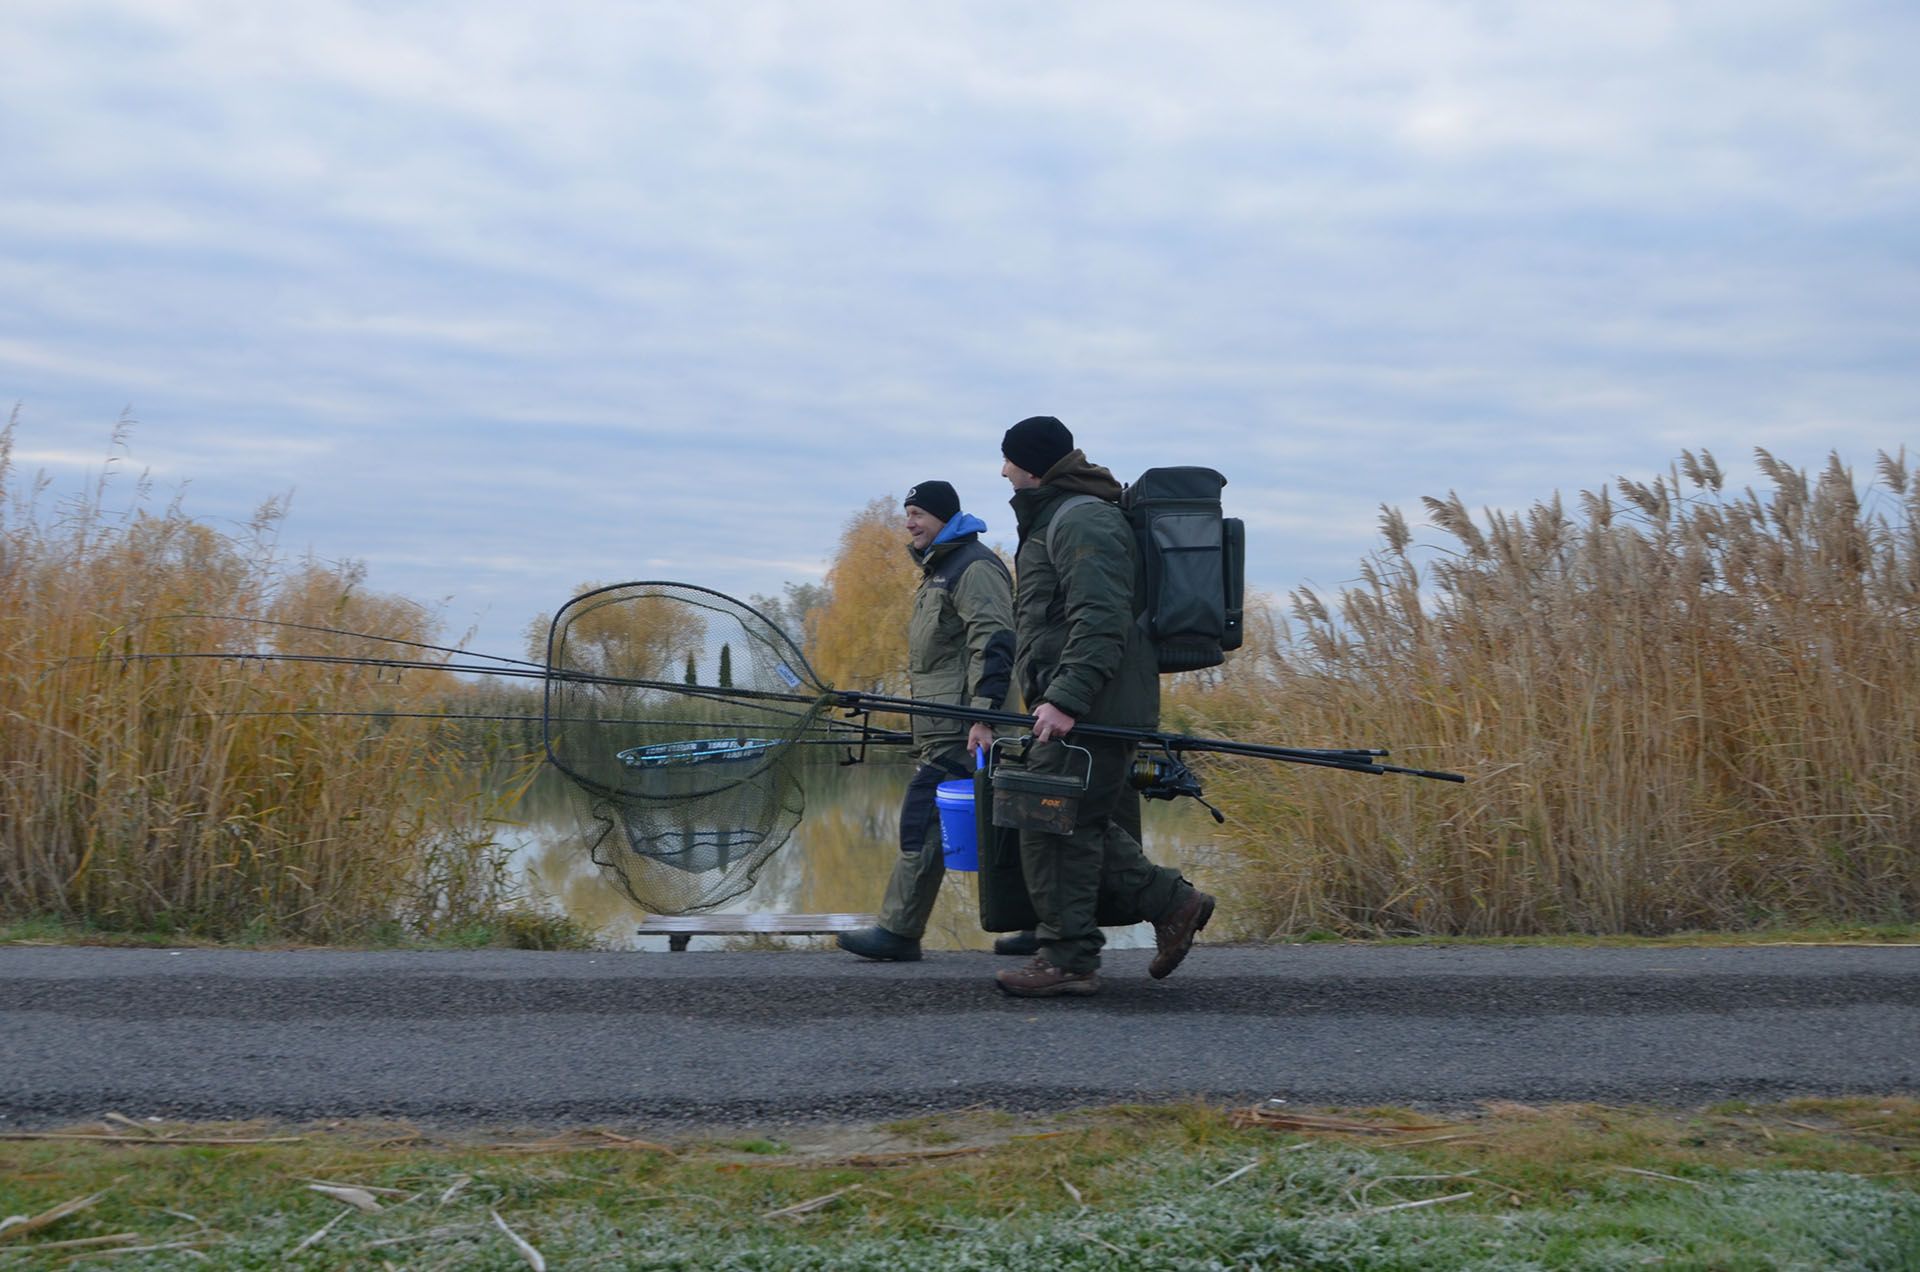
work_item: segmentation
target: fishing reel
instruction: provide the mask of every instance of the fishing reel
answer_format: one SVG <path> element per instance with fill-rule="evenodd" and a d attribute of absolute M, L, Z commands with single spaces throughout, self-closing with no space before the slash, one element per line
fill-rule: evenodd
<path fill-rule="evenodd" d="M 1136 756 L 1129 778 L 1129 786 L 1145 799 L 1170 801 L 1181 796 L 1191 798 L 1206 808 L 1217 823 L 1225 823 L 1224 814 L 1203 797 L 1203 788 L 1199 778 L 1191 769 L 1176 757 L 1171 748 L 1164 748 L 1158 753 L 1142 750 Z"/>

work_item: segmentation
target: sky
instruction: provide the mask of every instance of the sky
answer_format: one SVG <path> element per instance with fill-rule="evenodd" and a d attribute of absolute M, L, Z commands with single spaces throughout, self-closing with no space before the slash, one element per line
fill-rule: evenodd
<path fill-rule="evenodd" d="M 937 476 L 1011 545 L 998 438 L 1018 418 L 1051 413 L 1122 479 L 1161 463 L 1204 463 L 1227 474 L 1226 511 L 1247 521 L 1249 585 L 1338 591 L 1377 544 L 1380 505 L 1405 508 L 1423 543 L 1423 494 L 1499 509 L 1665 471 L 1683 449 L 1711 451 L 1742 485 L 1755 446 L 1807 468 L 1837 450 L 1865 485 L 1878 450 L 1920 452 L 1920 13 L 1906 0 L 1487 3 L 803 2 L 4 0 L 0 29 L 0 407 L 17 410 L 16 473 L 80 490 L 109 458 L 209 524 L 240 524 L 267 498 L 286 497 L 282 551 L 365 564 L 370 587 L 425 601 L 480 652 L 521 654 L 525 625 L 587 583 L 673 578 L 744 596 L 821 578 L 849 516 Z"/>

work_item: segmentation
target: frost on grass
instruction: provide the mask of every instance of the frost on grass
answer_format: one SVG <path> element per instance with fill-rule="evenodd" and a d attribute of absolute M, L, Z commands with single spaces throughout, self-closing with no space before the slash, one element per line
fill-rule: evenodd
<path fill-rule="evenodd" d="M 1390 1152 L 1316 1143 L 1219 1154 L 1148 1153 L 1118 1164 L 1107 1177 L 1084 1182 L 1085 1205 L 1029 1206 L 1000 1217 L 890 1205 L 863 1192 L 799 1217 L 768 1220 L 749 1214 L 663 1212 L 667 1194 L 602 1195 L 590 1204 L 517 1198 L 513 1222 L 554 1267 L 745 1272 L 1021 1270 L 1180 1270 L 1270 1268 L 1532 1272 L 1639 1269 L 1651 1265 L 1891 1272 L 1920 1266 L 1920 1195 L 1858 1177 L 1820 1172 L 1700 1172 L 1686 1180 L 1595 1170 L 1592 1187 L 1553 1210 L 1465 1173 L 1446 1175 Z M 529 1264 L 485 1218 L 496 1191 L 476 1185 L 442 1204 L 395 1206 L 373 1215 L 348 1208 L 326 1237 L 290 1260 L 298 1267 L 397 1266 L 522 1270 Z M 207 1267 L 283 1267 L 302 1226 L 265 1224 L 204 1248 Z M 1389 1205 L 1473 1191 L 1473 1198 L 1416 1210 L 1388 1210 Z M 187 1266 L 171 1253 L 119 1261 L 116 1266 Z M 421 1196 L 432 1199 L 450 1191 L 436 1178 Z"/>
<path fill-rule="evenodd" d="M 1920 1197 L 1845 1175 L 1804 1172 L 1702 1175 L 1696 1188 L 1660 1180 L 1596 1177 L 1593 1191 L 1564 1210 L 1513 1208 L 1497 1188 L 1457 1207 L 1382 1213 L 1380 1205 L 1466 1191 L 1472 1178 L 1421 1178 L 1421 1167 L 1386 1154 L 1317 1146 L 1312 1152 L 1263 1154 L 1257 1166 L 1218 1190 L 1206 1186 L 1247 1163 L 1247 1158 L 1144 1157 L 1129 1173 L 1149 1182 L 1128 1201 L 998 1219 L 934 1215 L 914 1234 L 858 1235 L 859 1226 L 764 1224 L 721 1233 L 655 1218 L 634 1218 L 613 1231 L 605 1219 L 580 1213 L 545 1225 L 547 1252 L 566 1266 L 788 1272 L 871 1267 L 897 1272 L 1003 1269 L 1178 1270 L 1279 1267 L 1367 1269 L 1638 1269 L 1661 1257 L 1700 1266 L 1761 1266 L 1780 1269 L 1907 1269 L 1920 1264 Z"/>

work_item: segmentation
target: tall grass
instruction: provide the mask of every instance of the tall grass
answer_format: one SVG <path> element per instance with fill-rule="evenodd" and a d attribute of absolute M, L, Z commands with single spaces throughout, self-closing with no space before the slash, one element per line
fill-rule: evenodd
<path fill-rule="evenodd" d="M 1251 762 L 1213 768 L 1212 792 L 1233 811 L 1242 886 L 1263 931 L 1438 934 L 1645 933 L 1803 921 L 1905 922 L 1920 910 L 1920 474 L 1885 453 L 1863 494 L 1837 455 L 1813 478 L 1757 451 L 1767 490 L 1730 492 L 1712 455 L 1685 453 L 1664 477 L 1581 493 L 1575 513 L 1557 495 L 1522 512 L 1472 517 L 1457 495 L 1425 501 L 1433 523 L 1452 543 L 1423 567 L 1402 513 L 1383 508 L 1383 543 L 1332 603 L 1305 589 L 1291 595 L 1291 624 L 1274 618 L 1212 685 L 1175 695 L 1176 709 L 1214 729 L 1293 742 L 1391 745 L 1397 762 L 1466 772 L 1468 786 L 1278 769 Z"/>
<path fill-rule="evenodd" d="M 23 488 L 10 470 L 17 415 L 0 435 L 0 917 L 55 916 L 112 928 L 335 941 L 403 930 L 426 934 L 488 918 L 512 891 L 503 856 L 467 764 L 424 720 L 351 718 L 329 712 L 428 710 L 451 686 L 443 672 L 375 673 L 363 667 L 198 656 L 223 651 L 363 653 L 367 646 L 248 620 L 329 626 L 424 642 L 434 637 L 434 619 L 414 603 L 365 592 L 357 567 L 280 561 L 272 537 L 282 509 L 269 501 L 246 526 L 225 534 L 188 518 L 177 504 L 155 510 L 145 480 L 135 482 L 123 511 L 108 508 L 117 473 L 110 461 L 92 491 L 51 504 L 45 481 Z"/>

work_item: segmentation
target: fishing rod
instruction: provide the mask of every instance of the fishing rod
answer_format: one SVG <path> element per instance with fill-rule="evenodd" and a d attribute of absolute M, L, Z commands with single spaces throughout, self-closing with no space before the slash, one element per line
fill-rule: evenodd
<path fill-rule="evenodd" d="M 216 615 L 187 612 L 156 617 L 155 622 L 200 619 L 289 629 L 351 639 L 365 640 L 458 657 L 484 659 L 499 666 L 424 659 L 378 657 L 370 655 L 310 654 L 281 651 L 192 651 L 101 654 L 64 660 L 69 663 L 112 660 L 225 659 L 364 666 L 384 669 L 442 671 L 594 686 L 641 688 L 723 701 L 813 703 L 815 695 L 759 690 L 744 687 L 700 685 L 563 668 L 541 662 L 329 626 L 236 615 Z M 768 622 L 768 629 L 786 641 L 785 634 Z"/>
<path fill-rule="evenodd" d="M 796 746 L 842 748 L 846 764 L 865 760 L 869 745 L 911 742 L 911 732 L 879 727 L 875 718 L 987 723 L 1009 737 L 1032 733 L 1031 716 L 883 693 L 836 689 L 815 673 L 800 645 L 756 607 L 698 585 L 641 581 L 583 591 L 555 611 L 542 662 L 297 621 L 187 612 L 166 617 L 204 625 L 177 629 L 167 644 L 201 642 L 202 649 L 154 653 L 146 624 L 117 630 L 90 653 L 49 668 L 120 667 L 167 660 L 166 680 L 191 674 L 188 660 L 217 659 L 277 673 L 272 663 L 309 664 L 317 675 L 273 677 L 300 685 L 304 698 L 284 714 L 539 723 L 546 759 L 572 788 L 586 854 L 629 899 L 653 913 L 686 913 L 710 908 L 742 893 L 800 823 L 806 804 Z M 1137 747 L 1127 784 L 1143 799 L 1203 798 L 1200 780 L 1180 757 L 1202 751 L 1368 774 L 1402 774 L 1460 783 L 1462 776 L 1390 764 L 1385 749 L 1289 747 L 1081 721 L 1068 738 L 1111 739 Z M 690 680 L 704 674 L 707 685 L 664 678 L 684 656 Z M 244 710 L 274 704 L 223 692 L 221 700 Z M 462 677 L 489 677 L 493 691 L 468 699 L 458 694 L 484 687 Z M 409 674 L 440 673 L 411 683 L 404 701 L 395 682 Z M 244 677 L 221 676 L 217 688 L 244 688 Z M 323 709 L 329 693 L 338 693 L 341 710 Z M 133 687 L 157 688 L 139 676 Z"/>
<path fill-rule="evenodd" d="M 176 659 L 214 659 L 342 666 L 363 666 L 395 671 L 411 670 L 479 673 L 585 687 L 644 689 L 733 705 L 752 705 L 761 710 L 797 718 L 806 713 L 779 711 L 770 704 L 814 705 L 825 695 L 831 705 L 856 715 L 872 713 L 946 718 L 1023 728 L 1031 723 L 1030 715 L 858 691 L 822 688 L 815 693 L 694 685 L 644 678 L 559 669 L 531 664 L 498 668 L 415 659 L 278 652 L 186 651 L 175 653 L 105 653 L 69 662 L 160 661 Z M 1153 746 L 1169 753 L 1208 752 L 1295 763 L 1377 775 L 1398 774 L 1464 783 L 1464 775 L 1376 763 L 1392 753 L 1378 748 L 1295 748 L 1169 733 L 1144 728 L 1084 723 L 1076 724 L 1074 733 Z M 868 734 L 866 726 L 827 721 L 857 735 Z M 596 722 L 654 724 L 669 721 L 632 721 L 594 717 Z M 579 717 L 548 716 L 549 721 L 589 722 Z M 512 720 L 536 718 L 502 714 L 494 718 Z M 672 721 L 676 724 L 699 725 L 699 721 Z"/>
<path fill-rule="evenodd" d="M 1392 753 L 1380 748 L 1296 748 L 1170 733 L 1139 727 L 1081 723 L 1076 724 L 1070 734 L 1129 741 L 1170 753 L 1203 752 L 1273 760 L 1377 775 L 1396 774 L 1460 783 L 1466 782 L 1465 775 L 1377 763 Z M 1033 723 L 1030 715 L 851 691 L 831 691 L 838 704 L 850 711 L 940 716 L 999 725 L 1026 727 Z"/>
<path fill-rule="evenodd" d="M 537 665 L 503 670 L 422 660 L 277 652 L 183 651 L 167 653 L 134 652 L 83 656 L 63 660 L 61 665 L 188 660 L 218 660 L 371 667 L 378 671 L 422 670 L 467 672 L 604 687 L 655 689 L 732 705 L 752 705 L 767 716 L 805 720 L 809 712 L 784 710 L 776 704 L 814 704 L 817 696 L 699 686 L 578 672 L 550 671 Z M 418 712 L 287 708 L 277 710 L 208 712 L 219 717 L 271 716 L 423 719 L 694 728 L 711 727 L 723 722 L 684 719 L 475 712 Z M 829 718 L 815 721 L 809 726 L 844 736 L 796 740 L 809 745 L 859 743 L 890 745 L 911 741 L 911 734 Z M 356 636 L 334 629 L 313 629 Z"/>
<path fill-rule="evenodd" d="M 713 722 L 682 719 L 645 719 L 595 716 L 545 717 L 522 714 L 471 712 L 416 712 L 377 710 L 348 710 L 313 708 L 287 708 L 283 709 L 219 711 L 205 714 L 220 718 L 253 718 L 276 717 L 303 718 L 337 717 L 341 718 L 476 721 L 511 723 L 536 723 L 548 718 L 552 723 L 687 728 L 710 728 Z M 813 738 L 803 736 L 793 739 L 793 745 L 845 746 L 854 741 L 884 745 L 905 745 L 912 741 L 912 733 L 832 720 L 819 721 L 820 727 L 845 735 Z"/>
<path fill-rule="evenodd" d="M 303 631 L 397 645 L 464 657 L 483 658 L 495 662 L 528 669 L 537 674 L 546 671 L 545 663 L 401 638 L 320 625 L 252 616 L 211 614 L 188 611 L 183 613 L 157 616 L 153 622 L 181 621 L 195 619 L 238 623 Z"/>
<path fill-rule="evenodd" d="M 823 700 L 850 715 L 885 714 L 941 718 L 1024 729 L 1032 723 L 1030 715 L 854 690 L 837 690 L 820 682 L 791 638 L 763 614 L 720 593 L 688 584 L 627 584 L 585 593 L 569 602 L 554 619 L 557 632 L 567 609 L 604 592 L 626 592 L 635 587 L 660 586 L 710 596 L 759 620 L 776 651 L 783 645 L 800 672 L 781 662 L 777 669 L 792 687 L 788 691 L 729 686 L 709 686 L 556 667 L 550 653 L 548 663 L 483 654 L 406 639 L 280 620 L 197 614 L 166 616 L 242 622 L 387 643 L 457 657 L 486 659 L 497 666 L 423 659 L 273 652 L 97 655 L 99 659 L 227 658 L 479 674 L 542 681 L 550 694 L 555 683 L 579 687 L 639 689 L 742 706 L 800 719 L 811 712 L 780 712 L 772 703 L 816 709 Z M 1301 748 L 1171 733 L 1149 728 L 1080 722 L 1072 731 L 1082 736 L 1106 738 L 1153 748 L 1171 757 L 1192 751 L 1262 759 L 1375 775 L 1395 774 L 1458 783 L 1468 780 L 1461 774 L 1380 763 L 1392 753 L 1382 748 Z M 843 728 L 865 744 L 886 731 L 829 720 L 820 723 Z M 550 724 L 570 721 L 549 711 L 542 718 Z M 625 723 L 593 717 L 593 722 Z"/>

